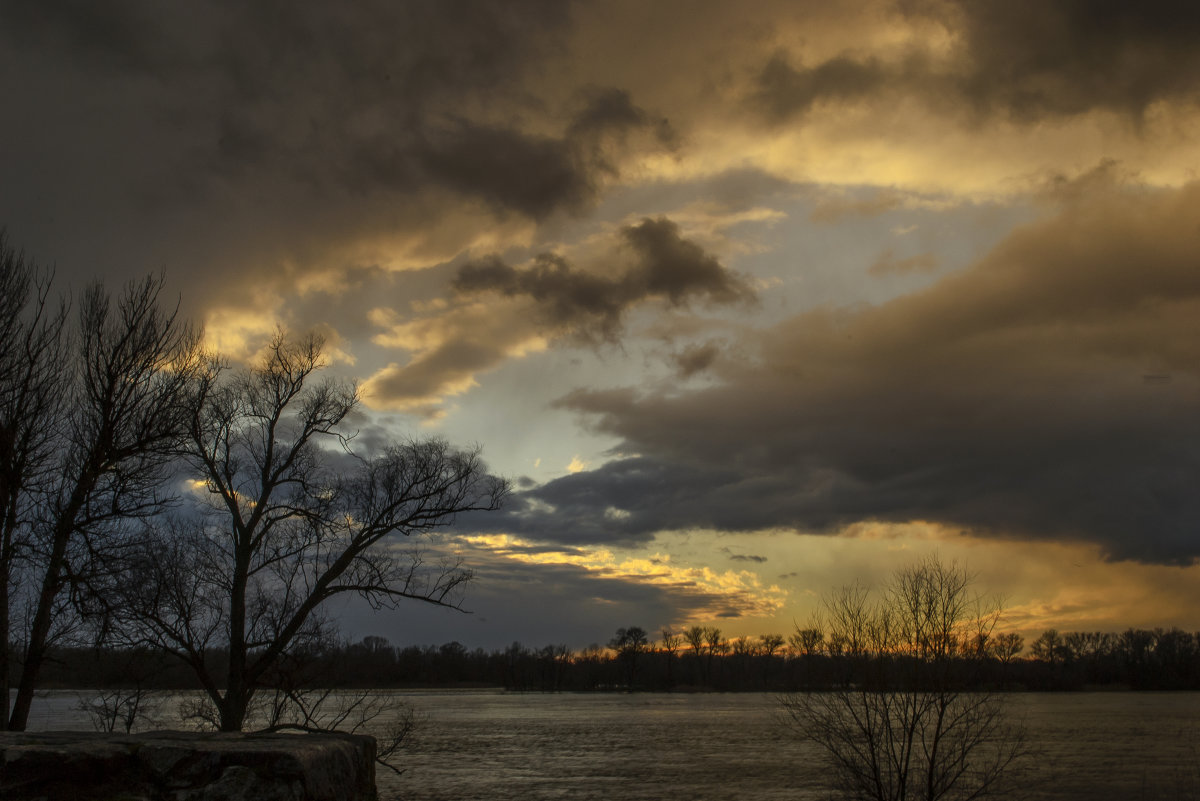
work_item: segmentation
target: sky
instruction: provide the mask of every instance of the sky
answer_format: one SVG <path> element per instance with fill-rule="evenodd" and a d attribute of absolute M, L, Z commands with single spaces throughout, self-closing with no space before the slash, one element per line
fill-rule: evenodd
<path fill-rule="evenodd" d="M 0 226 L 66 288 L 99 278 L 113 286 L 158 270 L 210 345 L 235 360 L 250 360 L 276 328 L 324 335 L 333 372 L 361 383 L 361 432 L 481 444 L 489 468 L 514 483 L 504 511 L 461 519 L 427 547 L 459 556 L 476 572 L 461 613 L 415 604 L 375 615 L 352 604 L 339 610 L 347 636 L 384 635 L 395 644 L 461 642 L 470 647 L 605 643 L 619 627 L 714 625 L 730 636 L 789 633 L 838 585 L 877 582 L 929 553 L 967 567 L 986 596 L 1004 599 L 1005 627 L 1026 633 L 1200 624 L 1200 155 L 1200 4 L 1096 0 L 626 1 L 200 2 L 0 3 Z"/>

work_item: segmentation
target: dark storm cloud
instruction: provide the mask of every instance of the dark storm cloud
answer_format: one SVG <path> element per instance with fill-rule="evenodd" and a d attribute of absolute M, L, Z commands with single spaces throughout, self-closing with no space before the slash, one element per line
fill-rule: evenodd
<path fill-rule="evenodd" d="M 578 391 L 562 399 L 559 406 L 577 411 L 598 430 L 620 438 L 616 451 L 635 455 L 531 489 L 508 523 L 517 530 L 567 542 L 644 541 L 663 529 L 747 530 L 782 527 L 829 532 L 856 521 L 930 521 L 982 535 L 1097 542 L 1111 558 L 1183 563 L 1200 555 L 1200 496 L 1193 490 L 1200 466 L 1200 272 L 1195 265 L 1200 246 L 1200 185 L 1174 191 L 1115 190 L 1090 197 L 1050 220 L 1020 229 L 979 262 L 931 287 L 873 308 L 811 311 L 772 329 L 762 337 L 759 361 L 722 364 L 722 385 L 689 393 L 645 394 L 632 390 Z"/>
<path fill-rule="evenodd" d="M 511 209 L 535 218 L 544 217 L 561 207 L 579 210 L 595 193 L 595 185 L 587 165 L 580 162 L 573 148 L 563 140 L 546 137 L 529 136 L 513 130 L 462 123 L 431 137 L 420 154 L 423 167 L 439 181 L 463 193 L 475 195 L 503 209 Z"/>
<path fill-rule="evenodd" d="M 701 295 L 715 303 L 745 302 L 753 298 L 753 292 L 743 281 L 725 269 L 714 256 L 704 251 L 698 244 L 681 236 L 677 224 L 664 217 L 643 219 L 639 224 L 623 227 L 620 233 L 636 256 L 636 266 L 623 278 L 631 291 L 647 296 L 665 296 L 673 305 L 682 303 L 690 296 Z"/>
<path fill-rule="evenodd" d="M 90 65 L 121 71 L 144 72 L 182 68 L 187 62 L 191 48 L 179 46 L 200 31 L 188 29 L 198 19 L 191 15 L 164 15 L 151 3 L 123 0 L 99 5 L 81 0 L 67 0 L 59 3 L 34 3 L 6 2 L 0 5 L 0 19 L 14 44 L 33 39 L 47 45 L 63 47 Z"/>
<path fill-rule="evenodd" d="M 557 0 L 521 0 L 501 6 L 477 0 L 448 0 L 436 3 L 395 3 L 373 0 L 343 7 L 311 0 L 280 4 L 216 2 L 169 9 L 158 3 L 130 0 L 106 3 L 101 11 L 92 2 L 69 1 L 51 4 L 7 2 L 0 7 L 5 32 L 14 45 L 57 47 L 89 68 L 99 67 L 163 78 L 200 68 L 217 69 L 232 99 L 257 100 L 299 92 L 318 93 L 326 85 L 304 85 L 304 79 L 324 75 L 355 97 L 404 95 L 397 100 L 427 102 L 443 90 L 481 84 L 491 88 L 508 80 L 513 71 L 548 44 L 544 36 L 567 22 L 570 3 Z M 337 103 L 348 98 L 327 98 Z"/>
<path fill-rule="evenodd" d="M 88 3 L 0 3 L 0 84 L 9 112 L 0 135 L 0 181 L 5 187 L 0 217 L 28 249 L 66 269 L 122 276 L 164 266 L 196 307 L 236 298 L 244 302 L 245 281 L 286 293 L 309 272 L 359 267 L 359 258 L 377 259 L 379 240 L 415 241 L 429 264 L 453 255 L 480 230 L 476 209 L 539 220 L 556 212 L 583 212 L 632 149 L 671 149 L 676 138 L 668 123 L 641 107 L 622 88 L 568 85 L 565 101 L 540 96 L 536 83 L 547 59 L 560 57 L 572 24 L 572 4 L 563 0 L 523 0 L 501 4 L 468 0 L 404 3 L 371 1 L 344 5 L 319 2 L 166 4 L 144 2 Z"/>
<path fill-rule="evenodd" d="M 996 113 L 1025 123 L 1102 109 L 1122 114 L 1139 123 L 1149 106 L 1161 100 L 1195 101 L 1200 95 L 1200 55 L 1194 45 L 1200 34 L 1200 5 L 1182 0 L 1136 3 L 1084 0 L 932 0 L 928 2 L 897 2 L 898 13 L 938 22 L 959 38 L 961 51 L 947 63 L 915 49 L 887 63 L 875 57 L 846 52 L 820 62 L 800 65 L 799 55 L 780 52 L 769 58 L 759 72 L 751 100 L 767 119 L 777 123 L 805 115 L 817 105 L 906 93 L 920 96 L 935 106 L 958 105 L 984 115 Z"/>
<path fill-rule="evenodd" d="M 720 353 L 720 347 L 715 343 L 710 342 L 699 345 L 688 346 L 672 357 L 681 378 L 688 378 L 706 370 L 712 366 Z"/>
<path fill-rule="evenodd" d="M 776 53 L 767 63 L 758 77 L 757 92 L 754 99 L 770 121 L 780 122 L 809 111 L 815 104 L 825 101 L 847 101 L 874 94 L 883 88 L 890 78 L 887 67 L 872 59 L 858 61 L 847 55 L 838 56 L 810 68 L 794 67 L 786 53 Z"/>
<path fill-rule="evenodd" d="M 604 272 L 581 269 L 557 254 L 540 254 L 526 267 L 517 268 L 495 255 L 461 264 L 450 283 L 459 302 L 398 326 L 397 346 L 416 352 L 407 364 L 393 364 L 371 377 L 365 387 L 376 406 L 414 411 L 427 416 L 438 414 L 440 398 L 459 393 L 474 385 L 476 375 L 493 368 L 537 340 L 564 339 L 592 345 L 616 342 L 623 333 L 624 316 L 633 308 L 657 301 L 678 308 L 696 302 L 717 305 L 754 303 L 755 295 L 746 282 L 698 245 L 682 236 L 677 225 L 666 218 L 648 218 L 620 229 L 605 251 Z M 512 303 L 488 303 L 489 296 L 510 299 Z"/>
<path fill-rule="evenodd" d="M 612 341 L 619 334 L 624 313 L 633 306 L 657 297 L 677 307 L 699 297 L 713 304 L 748 302 L 755 296 L 747 284 L 697 244 L 683 237 L 675 223 L 665 218 L 646 218 L 637 224 L 622 228 L 619 235 L 627 251 L 628 267 L 612 276 L 583 271 L 555 254 L 540 254 L 530 267 L 518 269 L 493 256 L 463 265 L 452 283 L 456 291 L 465 296 L 493 291 L 507 297 L 526 297 L 534 300 L 545 323 L 554 329 L 564 329 L 585 339 Z"/>
<path fill-rule="evenodd" d="M 502 343 L 491 343 L 477 339 L 452 339 L 438 345 L 405 365 L 403 369 L 390 370 L 374 379 L 373 391 L 383 398 L 425 400 L 427 404 L 432 403 L 431 398 L 444 389 L 447 381 L 462 380 L 503 360 L 506 353 Z M 420 410 L 423 415 L 435 412 L 433 405 Z"/>
<path fill-rule="evenodd" d="M 539 254 L 529 268 L 518 269 L 493 256 L 462 266 L 454 281 L 454 289 L 464 295 L 493 292 L 509 297 L 529 297 L 536 302 L 546 323 L 555 328 L 563 327 L 579 332 L 582 336 L 613 341 L 619 332 L 623 313 L 629 305 L 641 299 L 622 278 L 612 279 L 576 269 L 563 258 L 550 254 Z"/>
<path fill-rule="evenodd" d="M 1119 0 L 986 0 L 962 2 L 957 8 L 971 64 L 960 86 L 967 97 L 983 108 L 1001 108 L 1018 117 L 1034 119 L 1049 115 L 1070 115 L 1101 107 L 1140 118 L 1150 104 L 1163 99 L 1196 99 L 1200 83 L 1200 54 L 1194 44 L 1200 36 L 1200 6 L 1186 0 L 1158 0 L 1130 3 Z"/>
<path fill-rule="evenodd" d="M 617 459 L 594 470 L 568 475 L 513 497 L 502 514 L 472 516 L 461 522 L 465 529 L 514 532 L 548 541 L 571 544 L 598 543 L 631 546 L 647 543 L 657 532 L 702 527 L 736 531 L 769 528 L 781 524 L 782 510 L 776 499 L 794 490 L 793 477 L 744 473 L 738 466 L 640 456 Z M 596 399 L 581 394 L 563 402 L 569 409 Z M 703 430 L 696 430 L 693 437 L 710 436 Z M 600 427 L 608 429 L 607 420 Z"/>
<path fill-rule="evenodd" d="M 628 91 L 611 87 L 588 87 L 580 92 L 581 107 L 566 132 L 568 138 L 578 141 L 594 141 L 608 133 L 622 138 L 631 131 L 639 129 L 649 129 L 662 144 L 669 147 L 677 145 L 677 135 L 666 118 L 655 119 L 644 110 L 634 104 Z"/>
<path fill-rule="evenodd" d="M 513 129 L 474 124 L 461 120 L 432 132 L 415 151 L 421 167 L 440 182 L 466 194 L 474 194 L 502 209 L 512 209 L 538 220 L 559 209 L 579 211 L 595 197 L 600 176 L 618 174 L 606 151 L 614 144 L 623 144 L 628 133 L 645 128 L 663 147 L 672 146 L 674 134 L 666 121 L 654 122 L 644 110 L 634 105 L 627 91 L 593 88 L 582 93 L 585 100 L 561 137 L 534 136 Z"/>
<path fill-rule="evenodd" d="M 535 0 L 501 5 L 454 0 L 443 3 L 370 3 L 344 7 L 307 1 L 274 7 L 261 4 L 210 4 L 183 11 L 152 3 L 117 3 L 97 13 L 92 4 L 5 4 L 0 12 L 13 45 L 59 48 L 83 70 L 106 69 L 131 81 L 151 80 L 163 90 L 154 100 L 164 134 L 199 127 L 215 134 L 194 154 L 197 168 L 254 165 L 288 170 L 307 180 L 329 180 L 329 169 L 348 179 L 364 163 L 373 167 L 393 162 L 382 180 L 395 180 L 397 156 L 418 147 L 418 137 L 431 116 L 453 113 L 462 102 L 490 92 L 504 96 L 531 61 L 543 54 L 567 19 L 566 3 Z"/>

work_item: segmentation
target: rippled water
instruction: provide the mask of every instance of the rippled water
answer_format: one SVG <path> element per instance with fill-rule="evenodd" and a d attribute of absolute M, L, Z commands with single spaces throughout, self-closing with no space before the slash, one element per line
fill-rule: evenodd
<path fill-rule="evenodd" d="M 775 717 L 774 698 L 756 695 L 571 695 L 455 694 L 439 698 L 413 697 L 412 704 L 429 716 L 407 761 L 410 770 L 398 783 L 406 798 L 423 801 L 512 798 L 541 799 L 718 799 L 794 799 L 801 775 L 811 772 L 806 746 L 785 735 Z"/>
<path fill-rule="evenodd" d="M 777 698 L 764 694 L 671 695 L 667 694 L 519 694 L 496 691 L 395 692 L 425 719 L 404 759 L 405 775 L 378 774 L 381 798 L 411 801 L 495 801 L 499 799 L 645 800 L 670 799 L 773 801 L 777 799 L 822 800 L 830 795 L 817 750 L 798 740 L 779 722 Z M 1200 799 L 1200 693 L 1083 693 L 1013 695 L 1013 713 L 1026 718 L 1030 739 L 1041 755 L 1030 763 L 1021 798 L 1043 801 Z M 73 710 L 75 694 L 55 694 L 36 705 L 30 728 L 87 727 L 83 714 Z"/>

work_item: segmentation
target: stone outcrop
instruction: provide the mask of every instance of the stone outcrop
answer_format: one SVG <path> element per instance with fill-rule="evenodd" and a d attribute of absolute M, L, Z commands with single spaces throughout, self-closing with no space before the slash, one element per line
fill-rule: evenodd
<path fill-rule="evenodd" d="M 111 735 L 75 732 L 0 733 L 3 762 L 0 766 L 0 798 L 10 801 L 228 801 L 374 801 L 375 740 L 369 736 L 331 733 L 307 734 L 257 734 L 160 731 L 126 735 Z"/>

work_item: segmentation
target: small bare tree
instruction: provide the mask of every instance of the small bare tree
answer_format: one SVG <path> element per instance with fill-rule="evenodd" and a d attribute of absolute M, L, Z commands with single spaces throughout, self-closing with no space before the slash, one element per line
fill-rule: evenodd
<path fill-rule="evenodd" d="M 712 682 L 714 660 L 717 655 L 724 656 L 730 649 L 729 641 L 723 638 L 721 630 L 716 627 L 706 627 L 704 632 L 706 651 L 706 665 L 705 672 L 708 680 Z"/>
<path fill-rule="evenodd" d="M 662 649 L 666 659 L 666 682 L 668 689 L 675 685 L 674 677 L 674 664 L 676 655 L 684 642 L 684 636 L 668 625 L 661 628 L 661 637 Z"/>
<path fill-rule="evenodd" d="M 1001 673 L 1000 682 L 1002 687 L 1007 681 L 1008 675 L 1011 664 L 1024 648 L 1024 637 L 1016 632 L 1006 632 L 995 637 L 989 644 L 990 650 L 993 656 L 1001 664 Z"/>
<path fill-rule="evenodd" d="M 898 571 L 876 596 L 861 586 L 847 587 L 825 600 L 824 610 L 830 638 L 842 644 L 835 661 L 842 670 L 840 686 L 829 691 L 804 693 L 786 698 L 783 705 L 797 733 L 823 748 L 838 787 L 846 798 L 888 801 L 953 799 L 957 801 L 1002 796 L 1012 789 L 1013 769 L 1028 751 L 1022 727 L 1008 721 L 1003 695 L 978 687 L 977 668 L 988 658 L 972 645 L 994 628 L 999 612 L 970 592 L 970 576 L 961 568 L 932 558 Z"/>
<path fill-rule="evenodd" d="M 128 686 L 110 689 L 103 689 L 90 693 L 78 693 L 77 709 L 86 713 L 96 731 L 110 733 L 117 731 L 129 733 L 138 725 L 153 724 L 162 705 L 163 694 L 146 686 L 138 681 L 130 681 Z"/>
<path fill-rule="evenodd" d="M 703 648 L 704 642 L 705 630 L 703 626 L 695 625 L 684 630 L 682 636 L 684 640 L 691 648 L 693 655 L 698 656 Z"/>
<path fill-rule="evenodd" d="M 793 634 L 789 636 L 788 643 L 794 655 L 809 659 L 820 653 L 825 640 L 825 634 L 819 623 L 815 623 L 805 628 L 801 628 L 797 625 Z"/>
<path fill-rule="evenodd" d="M 274 665 L 265 681 L 266 688 L 256 696 L 248 712 L 246 724 L 257 731 L 287 731 L 310 732 L 335 731 L 369 734 L 376 738 L 376 764 L 398 774 L 404 773 L 398 764 L 400 749 L 408 743 L 418 723 L 415 711 L 398 696 L 378 691 L 333 689 L 346 679 L 329 660 L 329 654 L 337 651 L 338 644 L 331 625 L 326 625 L 324 638 L 318 642 L 308 641 L 303 648 L 290 648 Z M 221 725 L 219 715 L 210 714 L 216 709 L 210 702 L 192 703 L 191 715 L 203 720 L 207 714 L 213 727 Z M 367 637 L 364 642 L 383 648 L 387 641 L 382 637 Z"/>
<path fill-rule="evenodd" d="M 157 525 L 137 569 L 123 582 L 130 618 L 126 625 L 140 630 L 142 640 L 182 660 L 194 672 L 212 705 L 216 726 L 225 731 L 242 730 L 257 692 L 268 687 L 288 655 L 311 648 L 329 636 L 322 608 L 335 597 L 356 593 L 376 608 L 392 608 L 408 598 L 454 608 L 460 603 L 459 590 L 472 576 L 454 560 L 429 564 L 420 548 L 404 547 L 403 539 L 449 525 L 460 512 L 497 509 L 507 491 L 507 483 L 488 474 L 477 450 L 459 451 L 438 438 L 394 443 L 363 453 L 355 452 L 344 422 L 360 401 L 353 384 L 316 376 L 323 366 L 321 339 L 313 337 L 291 342 L 281 332 L 271 342 L 262 361 L 250 370 L 232 371 L 215 359 L 195 387 L 186 457 L 196 475 L 194 514 Z"/>
<path fill-rule="evenodd" d="M 708 676 L 706 668 L 706 663 L 703 657 L 703 651 L 706 628 L 699 625 L 694 625 L 684 630 L 682 635 L 686 644 L 690 647 L 690 651 L 696 665 L 696 670 L 699 675 L 701 685 L 706 685 Z"/>
<path fill-rule="evenodd" d="M 169 692 L 159 688 L 165 663 L 163 655 L 141 649 L 116 649 L 109 647 L 115 638 L 107 636 L 91 644 L 90 659 L 81 665 L 88 675 L 91 689 L 77 692 L 77 710 L 84 712 L 96 730 L 102 732 L 122 731 L 129 733 L 135 729 L 158 725 L 160 712 Z"/>
<path fill-rule="evenodd" d="M 400 750 L 409 743 L 420 721 L 414 709 L 397 698 L 384 693 L 361 691 L 341 691 L 332 689 L 301 688 L 288 691 L 272 688 L 266 706 L 270 716 L 267 725 L 260 731 L 284 731 L 317 732 L 337 731 L 368 734 L 376 738 L 375 763 L 399 775 L 405 771 L 399 765 Z"/>
<path fill-rule="evenodd" d="M 640 627 L 634 626 L 627 628 L 619 628 L 614 638 L 607 645 L 616 652 L 618 659 L 625 663 L 627 675 L 627 687 L 633 690 L 636 680 L 639 655 L 651 649 L 647 633 Z"/>
<path fill-rule="evenodd" d="M 777 652 L 784 646 L 785 639 L 781 634 L 773 633 L 760 635 L 760 649 L 763 654 L 768 657 L 774 657 Z"/>

